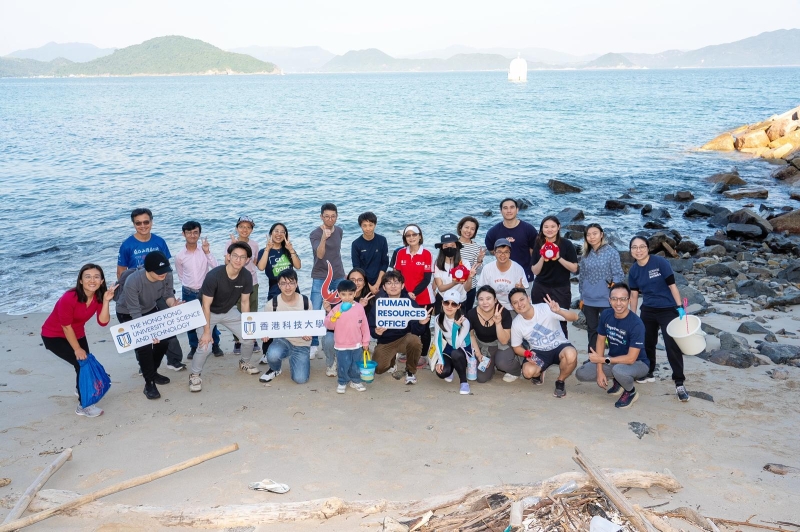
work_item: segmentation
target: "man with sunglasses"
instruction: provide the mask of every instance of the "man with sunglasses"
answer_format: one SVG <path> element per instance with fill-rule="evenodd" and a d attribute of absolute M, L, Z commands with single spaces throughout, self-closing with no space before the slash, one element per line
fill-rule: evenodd
<path fill-rule="evenodd" d="M 206 320 L 206 325 L 196 330 L 199 337 L 198 349 L 192 361 L 189 390 L 198 393 L 202 388 L 201 373 L 205 362 L 212 350 L 212 329 L 218 325 L 223 325 L 235 334 L 241 334 L 241 315 L 235 304 L 240 303 L 242 312 L 250 312 L 250 295 L 253 289 L 252 275 L 244 267 L 252 256 L 252 249 L 247 243 L 239 241 L 229 244 L 226 263 L 210 270 L 206 276 L 201 287 L 202 307 Z M 239 361 L 239 369 L 248 374 L 256 374 L 260 372 L 251 362 L 254 354 L 253 342 L 247 341 L 242 344 L 242 357 Z M 244 358 L 244 351 L 250 351 L 250 358 Z"/>
<path fill-rule="evenodd" d="M 645 327 L 642 319 L 629 309 L 630 289 L 625 283 L 617 283 L 611 290 L 609 300 L 612 307 L 601 312 L 597 333 L 598 333 L 596 346 L 589 346 L 589 360 L 576 370 L 576 377 L 579 381 L 586 382 L 596 381 L 599 387 L 606 389 L 608 385 L 607 378 L 612 377 L 612 386 L 606 390 L 609 396 L 621 396 L 614 405 L 618 408 L 628 408 L 639 398 L 635 388 L 635 379 L 645 377 L 649 370 L 649 360 L 644 349 Z M 605 356 L 606 339 L 608 340 L 609 355 Z"/>

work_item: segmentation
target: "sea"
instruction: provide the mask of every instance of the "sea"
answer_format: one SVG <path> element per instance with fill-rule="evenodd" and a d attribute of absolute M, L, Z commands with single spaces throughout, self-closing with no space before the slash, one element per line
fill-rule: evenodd
<path fill-rule="evenodd" d="M 711 230 L 702 222 L 683 219 L 679 204 L 662 201 L 665 194 L 688 188 L 700 200 L 712 200 L 734 209 L 745 203 L 711 197 L 706 176 L 735 167 L 749 183 L 773 186 L 767 203 L 776 206 L 794 203 L 769 178 L 770 164 L 739 155 L 699 152 L 695 149 L 725 130 L 781 113 L 800 104 L 799 68 L 676 70 L 531 71 L 527 83 L 509 83 L 504 72 L 97 78 L 73 79 L 0 79 L 0 222 L 5 236 L 0 240 L 0 312 L 16 314 L 50 310 L 63 291 L 73 286 L 82 263 L 101 263 L 109 280 L 114 279 L 118 245 L 134 231 L 128 213 L 137 206 L 154 211 L 154 232 L 166 240 L 174 256 L 182 247 L 181 225 L 187 220 L 199 220 L 216 256 L 221 258 L 239 215 L 251 216 L 256 224 L 253 235 L 263 247 L 270 224 L 283 221 L 303 261 L 300 289 L 310 290 L 311 248 L 308 235 L 319 223 L 319 205 L 329 201 L 337 204 L 344 233 L 344 267 L 350 267 L 350 242 L 360 234 L 356 217 L 367 209 L 378 214 L 378 231 L 386 235 L 392 247 L 401 245 L 400 231 L 406 223 L 418 223 L 430 250 L 442 233 L 454 231 L 460 217 L 471 214 L 480 220 L 479 240 L 500 219 L 498 204 L 503 197 L 525 198 L 532 204 L 520 217 L 538 227 L 543 216 L 570 206 L 584 210 L 587 222 L 597 221 L 623 242 L 640 230 L 643 220 L 637 209 L 624 213 L 605 211 L 604 201 L 630 191 L 636 201 L 669 208 L 672 216 L 667 225 L 700 242 Z M 546 185 L 553 178 L 582 187 L 581 194 L 554 195 Z"/>

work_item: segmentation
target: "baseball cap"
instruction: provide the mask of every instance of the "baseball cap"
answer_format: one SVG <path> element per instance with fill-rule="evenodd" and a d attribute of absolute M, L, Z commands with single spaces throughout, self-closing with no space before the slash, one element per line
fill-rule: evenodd
<path fill-rule="evenodd" d="M 450 233 L 446 233 L 440 237 L 440 243 L 435 244 L 435 248 L 441 248 L 445 244 L 452 243 L 456 243 L 456 247 L 460 249 L 464 245 L 459 242 L 459 238 L 454 234 Z"/>
<path fill-rule="evenodd" d="M 463 299 L 461 291 L 456 289 L 452 288 L 441 294 L 443 301 L 450 301 L 458 303 L 462 303 Z"/>
<path fill-rule="evenodd" d="M 502 246 L 506 246 L 510 248 L 512 247 L 511 244 L 508 239 L 504 238 L 500 238 L 495 241 L 494 246 L 495 249 Z"/>
<path fill-rule="evenodd" d="M 168 260 L 164 253 L 160 251 L 154 251 L 146 254 L 144 261 L 144 266 L 146 271 L 160 275 L 168 273 L 172 271 Z"/>
<path fill-rule="evenodd" d="M 237 221 L 236 227 L 237 225 L 237 228 L 239 224 L 244 223 L 250 223 L 253 228 L 256 227 L 252 218 L 248 216 L 240 216 Z"/>

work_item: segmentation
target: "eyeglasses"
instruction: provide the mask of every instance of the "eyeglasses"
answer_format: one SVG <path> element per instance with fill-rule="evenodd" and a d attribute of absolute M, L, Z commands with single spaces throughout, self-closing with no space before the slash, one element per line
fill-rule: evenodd
<path fill-rule="evenodd" d="M 84 280 L 103 280 L 103 276 L 97 275 L 86 274 L 82 276 L 83 281 Z"/>
<path fill-rule="evenodd" d="M 321 217 L 325 220 L 333 220 L 337 219 L 338 215 L 324 215 Z"/>
<path fill-rule="evenodd" d="M 408 233 L 404 235 L 406 238 L 406 239 L 414 237 L 418 237 L 421 236 L 417 233 Z"/>
<path fill-rule="evenodd" d="M 285 235 L 286 233 L 286 231 L 280 230 L 275 230 L 274 229 L 273 234 L 281 235 Z"/>
<path fill-rule="evenodd" d="M 453 301 L 443 301 L 443 306 L 452 307 L 457 307 L 461 304 Z"/>
<path fill-rule="evenodd" d="M 231 254 L 230 256 L 231 260 L 243 261 L 247 260 L 248 257 L 245 255 Z"/>
<path fill-rule="evenodd" d="M 621 302 L 625 302 L 629 301 L 630 298 L 628 297 L 610 297 L 609 299 L 612 303 Z"/>
<path fill-rule="evenodd" d="M 184 234 L 190 236 L 198 236 L 202 233 L 199 232 L 201 231 L 195 230 L 191 231 L 185 231 Z"/>
<path fill-rule="evenodd" d="M 649 246 L 645 245 L 640 245 L 638 246 L 631 246 L 630 249 L 633 250 L 647 250 Z"/>
<path fill-rule="evenodd" d="M 495 255 L 510 255 L 510 250 L 495 250 Z"/>
<path fill-rule="evenodd" d="M 350 279 L 353 283 L 358 284 L 363 284 L 365 283 L 364 279 L 358 278 L 354 278 L 356 279 Z"/>
<path fill-rule="evenodd" d="M 297 285 L 297 282 L 295 281 L 281 281 L 277 284 L 281 287 L 288 287 Z"/>
<path fill-rule="evenodd" d="M 398 286 L 402 284 L 400 281 L 396 280 L 389 280 L 384 282 L 384 284 L 388 286 Z"/>
<path fill-rule="evenodd" d="M 134 221 L 134 225 L 137 226 L 147 226 L 151 224 L 151 222 L 150 220 L 147 220 L 143 221 Z"/>

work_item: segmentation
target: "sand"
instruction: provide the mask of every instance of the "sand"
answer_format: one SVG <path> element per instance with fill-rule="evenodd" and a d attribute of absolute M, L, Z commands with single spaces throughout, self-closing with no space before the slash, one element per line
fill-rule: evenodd
<path fill-rule="evenodd" d="M 407 386 L 388 375 L 378 376 L 365 393 L 335 394 L 336 379 L 325 377 L 323 360 L 312 360 L 311 380 L 302 386 L 292 383 L 287 372 L 266 386 L 238 370 L 234 355 L 208 359 L 201 393 L 188 392 L 188 372 L 160 371 L 174 380 L 160 387 L 162 400 L 146 400 L 133 352 L 117 355 L 108 332 L 91 323 L 86 329 L 93 351 L 112 377 L 112 388 L 100 404 L 106 414 L 94 420 L 74 415 L 73 368 L 41 347 L 40 329 L 45 314 L 23 316 L 0 315 L 4 367 L 0 372 L 0 477 L 10 477 L 13 483 L 0 489 L 0 505 L 7 510 L 62 448 L 73 447 L 73 456 L 45 487 L 84 493 L 238 442 L 241 450 L 152 483 L 107 497 L 104 502 L 132 505 L 203 506 L 299 501 L 323 498 L 413 500 L 468 486 L 537 481 L 560 473 L 580 470 L 571 457 L 575 445 L 602 467 L 663 471 L 667 467 L 685 487 L 679 493 L 633 490 L 627 494 L 644 505 L 670 503 L 659 510 L 690 504 L 706 515 L 735 519 L 800 521 L 800 476 L 779 476 L 761 469 L 770 461 L 800 467 L 800 368 L 789 367 L 790 380 L 774 381 L 768 375 L 769 366 L 740 369 L 718 366 L 694 357 L 686 357 L 687 388 L 712 394 L 714 403 L 693 397 L 687 404 L 677 401 L 664 353 L 658 352 L 659 376 L 655 384 L 639 384 L 640 399 L 631 409 L 621 410 L 594 384 L 567 380 L 568 396 L 560 401 L 552 396 L 555 369 L 547 372 L 544 386 L 534 388 L 529 381 L 504 382 L 498 375 L 490 384 L 472 384 L 473 396 L 459 396 L 457 383 L 447 384 L 428 371 L 421 371 L 417 386 Z M 56 516 L 28 530 L 163 530 L 157 522 L 128 515 L 97 521 L 80 517 L 80 511 L 73 516 Z M 353 515 L 322 521 L 257 526 L 241 530 L 379 530 L 380 515 Z M 266 478 L 289 484 L 292 491 L 283 495 L 247 490 L 248 483 Z M 797 332 L 800 323 L 794 314 L 781 314 L 767 326 Z M 711 315 L 702 318 L 710 324 L 733 333 L 740 322 L 727 316 Z M 586 333 L 572 328 L 570 334 L 585 360 Z M 627 423 L 645 422 L 653 431 L 639 440 Z M 230 352 L 232 338 L 225 332 L 222 345 Z M 709 336 L 710 348 L 719 342 Z M 185 334 L 180 340 L 188 352 Z"/>

